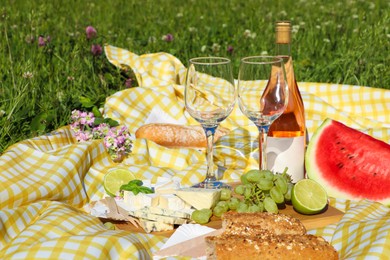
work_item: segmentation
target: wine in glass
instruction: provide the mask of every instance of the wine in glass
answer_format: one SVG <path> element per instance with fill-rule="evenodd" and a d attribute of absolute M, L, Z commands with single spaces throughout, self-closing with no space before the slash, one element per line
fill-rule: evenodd
<path fill-rule="evenodd" d="M 234 80 L 231 67 L 231 62 L 229 59 L 220 57 L 199 57 L 190 59 L 186 77 L 185 88 L 185 106 L 189 114 L 201 124 L 205 132 L 207 143 L 206 157 L 207 161 L 207 171 L 205 179 L 201 183 L 194 185 L 194 187 L 211 188 L 218 188 L 227 187 L 229 186 L 217 180 L 213 160 L 213 155 L 214 135 L 216 130 L 220 123 L 228 117 L 234 107 L 236 95 Z"/>
<path fill-rule="evenodd" d="M 261 170 L 265 170 L 267 166 L 266 159 L 266 140 L 269 128 L 273 121 L 279 117 L 284 112 L 288 102 L 288 88 L 284 66 L 282 58 L 271 56 L 250 56 L 242 59 L 240 64 L 238 80 L 238 100 L 240 109 L 246 117 L 248 117 L 257 127 L 259 131 L 259 165 Z"/>

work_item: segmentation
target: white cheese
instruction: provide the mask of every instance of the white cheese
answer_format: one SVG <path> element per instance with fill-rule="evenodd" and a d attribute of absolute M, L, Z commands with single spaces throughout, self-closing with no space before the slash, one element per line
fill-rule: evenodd
<path fill-rule="evenodd" d="M 130 191 L 124 191 L 124 203 L 126 204 L 127 208 L 131 210 L 135 210 L 140 209 L 146 206 L 150 207 L 153 206 L 157 206 L 158 204 L 159 199 L 157 194 L 149 194 L 139 193 L 136 195 L 132 194 L 134 193 Z"/>
<path fill-rule="evenodd" d="M 209 209 L 216 205 L 220 198 L 221 191 L 217 189 L 192 188 L 184 188 L 176 191 L 175 194 L 196 209 L 200 210 L 205 208 Z"/>
<path fill-rule="evenodd" d="M 160 194 L 173 194 L 175 190 L 179 189 L 180 187 L 180 182 L 176 181 L 171 178 L 162 177 L 158 177 L 157 180 L 156 184 L 154 185 L 154 189 L 155 193 Z"/>
<path fill-rule="evenodd" d="M 190 205 L 183 200 L 177 196 L 173 194 L 164 194 L 159 197 L 158 207 L 173 210 L 177 210 L 175 211 L 190 209 L 191 207 L 191 205 Z"/>
<path fill-rule="evenodd" d="M 141 227 L 148 233 L 162 231 L 166 231 L 175 229 L 173 224 L 169 224 L 162 222 L 149 220 L 140 218 L 139 220 L 140 222 Z"/>

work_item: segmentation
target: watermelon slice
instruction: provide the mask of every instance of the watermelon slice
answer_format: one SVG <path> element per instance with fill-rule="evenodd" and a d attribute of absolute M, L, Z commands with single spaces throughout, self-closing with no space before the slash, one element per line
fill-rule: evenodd
<path fill-rule="evenodd" d="M 326 119 L 321 126 L 317 129 L 308 145 L 305 157 L 305 164 L 308 177 L 320 183 L 331 197 L 348 199 L 352 200 L 367 199 L 380 202 L 386 205 L 390 205 L 390 145 L 332 119 Z"/>

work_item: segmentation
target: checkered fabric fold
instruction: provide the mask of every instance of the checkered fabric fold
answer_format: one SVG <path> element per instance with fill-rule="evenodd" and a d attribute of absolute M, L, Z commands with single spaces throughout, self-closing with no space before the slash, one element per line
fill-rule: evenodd
<path fill-rule="evenodd" d="M 204 151 L 192 149 L 169 149 L 144 139 L 134 139 L 133 152 L 120 164 L 113 163 L 100 140 L 78 143 L 69 127 L 65 126 L 49 134 L 22 141 L 8 148 L 0 158 L 0 259 L 149 259 L 165 242 L 166 238 L 154 235 L 106 229 L 99 220 L 83 211 L 83 207 L 91 201 L 100 199 L 104 195 L 103 178 L 108 169 L 120 166 L 128 167 L 137 178 L 155 180 L 159 176 L 180 178 L 183 185 L 189 185 L 201 181 L 206 171 Z M 136 129 L 145 123 L 147 118 L 157 111 L 182 124 L 194 125 L 198 123 L 186 113 L 183 101 L 183 85 L 186 68 L 176 57 L 165 53 L 148 54 L 139 56 L 127 50 L 107 45 L 105 51 L 108 60 L 117 67 L 133 70 L 140 86 L 118 92 L 107 98 L 104 108 L 104 114 L 129 127 L 133 137 Z M 332 118 L 390 143 L 390 91 L 360 86 L 299 82 L 305 107 L 307 125 L 310 137 L 325 118 Z M 331 198 L 331 204 L 346 213 L 340 222 L 320 229 L 310 230 L 309 233 L 320 235 L 332 243 L 338 251 L 341 259 L 384 259 L 390 254 L 388 245 L 390 241 L 390 219 L 389 208 L 378 203 L 369 201 L 348 201 Z M 237 180 L 244 171 L 258 166 L 257 128 L 235 107 L 232 113 L 221 125 L 230 129 L 230 133 L 219 140 L 215 146 L 215 163 L 226 168 L 222 176 L 225 181 Z"/>

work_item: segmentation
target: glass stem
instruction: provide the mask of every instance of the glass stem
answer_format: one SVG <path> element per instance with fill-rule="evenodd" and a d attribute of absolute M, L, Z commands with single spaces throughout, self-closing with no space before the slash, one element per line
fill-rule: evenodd
<path fill-rule="evenodd" d="M 259 134 L 259 166 L 260 170 L 266 170 L 267 168 L 267 157 L 266 153 L 267 137 L 269 126 L 258 126 Z"/>
<path fill-rule="evenodd" d="M 206 155 L 207 163 L 207 170 L 205 182 L 207 182 L 216 181 L 215 172 L 214 173 L 213 153 L 214 137 L 215 131 L 217 127 L 204 127 L 205 135 L 206 133 L 207 145 Z"/>

